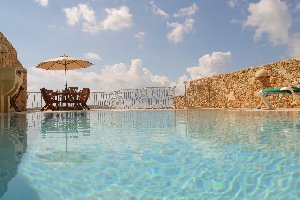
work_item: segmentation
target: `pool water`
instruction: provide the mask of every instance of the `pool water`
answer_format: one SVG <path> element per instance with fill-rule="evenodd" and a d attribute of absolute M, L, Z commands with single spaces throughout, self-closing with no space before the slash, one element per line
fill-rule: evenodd
<path fill-rule="evenodd" d="M 159 110 L 129 111 L 50 112 L 46 113 L 0 114 L 0 199 L 11 200 L 24 199 L 37 200 L 70 199 L 74 200 L 89 199 L 300 199 L 300 112 L 284 112 L 205 110 Z"/>

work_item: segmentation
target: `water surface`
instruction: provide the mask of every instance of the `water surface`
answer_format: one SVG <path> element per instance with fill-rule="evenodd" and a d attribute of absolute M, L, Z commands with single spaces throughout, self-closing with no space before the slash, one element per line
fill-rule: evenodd
<path fill-rule="evenodd" d="M 107 111 L 32 113 L 24 114 L 4 114 L 0 115 L 1 124 L 0 129 L 0 157 L 1 161 L 0 170 L 0 199 L 106 199 L 252 199 L 300 199 L 300 112 L 261 112 L 206 110 L 148 110 L 146 111 Z"/>

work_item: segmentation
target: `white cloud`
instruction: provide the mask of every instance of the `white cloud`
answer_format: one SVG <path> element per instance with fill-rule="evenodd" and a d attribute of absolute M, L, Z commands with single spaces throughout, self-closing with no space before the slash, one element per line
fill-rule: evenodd
<path fill-rule="evenodd" d="M 91 24 L 96 22 L 95 11 L 94 13 L 93 9 L 89 8 L 88 5 L 83 4 L 79 4 L 79 7 L 78 5 L 80 12 L 81 10 L 81 15 L 84 21 L 86 21 L 86 22 Z"/>
<path fill-rule="evenodd" d="M 168 14 L 164 11 L 158 8 L 155 12 L 155 14 L 160 16 L 167 17 L 168 17 Z"/>
<path fill-rule="evenodd" d="M 139 42 L 138 47 L 140 48 L 138 49 L 143 49 L 144 48 L 143 45 L 144 40 L 146 33 L 144 32 L 137 32 L 139 33 L 135 33 L 134 36 Z"/>
<path fill-rule="evenodd" d="M 292 16 L 286 1 L 276 0 L 260 0 L 261 1 L 255 4 L 251 2 L 248 7 L 249 15 L 246 22 L 244 24 L 245 27 L 251 27 L 255 28 L 255 39 L 259 39 L 265 33 L 270 43 L 274 45 L 282 45 L 288 47 L 287 57 L 300 57 L 300 33 L 290 33 L 292 25 Z M 296 10 L 300 10 L 300 3 L 296 3 Z"/>
<path fill-rule="evenodd" d="M 95 33 L 99 32 L 100 29 L 99 22 L 97 22 L 95 14 L 95 12 L 90 8 L 86 5 L 79 5 L 80 11 L 81 11 L 81 15 L 83 20 L 83 30 L 84 32 Z"/>
<path fill-rule="evenodd" d="M 192 32 L 193 28 L 194 20 L 190 18 L 187 18 L 182 24 L 177 22 L 167 22 L 167 27 L 171 28 L 171 30 L 167 35 L 168 40 L 171 42 L 176 44 L 182 42 L 185 34 Z M 174 17 L 185 17 L 193 15 L 197 12 L 198 8 L 198 7 L 195 3 L 188 7 L 179 9 L 173 16 Z M 152 10 L 154 14 L 163 17 L 170 17 L 167 13 L 156 6 L 153 1 L 150 1 L 150 5 L 152 6 Z"/>
<path fill-rule="evenodd" d="M 45 7 L 49 6 L 48 5 L 48 0 L 35 0 L 35 2 L 36 2 L 42 6 Z"/>
<path fill-rule="evenodd" d="M 175 83 L 165 76 L 152 74 L 152 72 L 143 66 L 142 60 L 138 59 L 132 60 L 130 66 L 123 63 L 105 66 L 99 73 L 91 72 L 86 72 L 86 70 L 73 70 L 67 71 L 67 78 L 69 86 L 88 87 L 95 91 L 110 91 L 122 89 L 129 89 L 142 88 L 146 86 L 168 86 L 175 85 Z M 45 87 L 51 89 L 64 89 L 65 80 L 64 71 L 53 71 L 34 68 L 30 68 L 28 71 L 28 84 L 29 86 L 28 91 L 39 91 L 40 87 Z M 97 66 L 91 66 L 95 68 Z"/>
<path fill-rule="evenodd" d="M 59 73 L 58 73 L 55 71 L 49 71 L 41 69 L 35 68 L 28 68 L 28 86 L 27 90 L 33 92 L 38 92 L 42 87 L 46 87 L 50 89 L 63 89 L 63 87 L 65 83 L 65 79 L 64 74 L 63 72 Z"/>
<path fill-rule="evenodd" d="M 168 17 L 169 15 L 163 10 L 159 8 L 155 5 L 153 1 L 150 1 L 150 4 L 152 8 L 152 10 L 154 14 L 154 15 L 164 17 Z"/>
<path fill-rule="evenodd" d="M 242 22 L 240 20 L 236 19 L 233 18 L 230 22 L 233 24 L 242 24 Z"/>
<path fill-rule="evenodd" d="M 103 30 L 120 30 L 124 28 L 131 28 L 129 27 L 133 26 L 132 15 L 129 10 L 129 8 L 125 6 L 122 6 L 118 8 L 112 8 L 110 9 L 106 8 L 105 10 L 107 14 L 107 16 L 105 20 L 104 20 L 102 24 L 103 26 Z"/>
<path fill-rule="evenodd" d="M 98 54 L 91 52 L 87 53 L 85 53 L 84 56 L 85 59 L 99 60 L 103 60 L 102 59 Z"/>
<path fill-rule="evenodd" d="M 139 32 L 135 34 L 134 33 L 134 37 L 142 41 L 143 40 L 145 36 L 145 32 Z"/>
<path fill-rule="evenodd" d="M 65 8 L 64 11 L 65 14 L 67 19 L 67 23 L 71 26 L 75 26 L 75 25 L 80 22 L 79 21 L 81 17 L 81 13 L 78 7 L 74 7 L 70 8 Z"/>
<path fill-rule="evenodd" d="M 236 7 L 237 4 L 239 0 L 229 0 L 228 2 L 229 6 L 233 8 Z"/>
<path fill-rule="evenodd" d="M 104 66 L 98 73 L 92 72 L 87 72 L 86 69 L 73 70 L 67 71 L 67 76 L 65 76 L 64 71 L 54 71 L 35 68 L 28 68 L 28 91 L 38 91 L 42 87 L 55 90 L 64 88 L 66 78 L 68 81 L 68 86 L 76 86 L 80 88 L 88 87 L 93 91 L 113 91 L 121 89 L 132 89 L 148 87 L 163 87 L 176 86 L 176 94 L 184 94 L 184 82 L 189 80 L 224 72 L 228 71 L 231 64 L 231 52 L 213 52 L 211 55 L 207 54 L 201 57 L 196 67 L 187 68 L 188 75 L 184 75 L 179 78 L 177 82 L 172 81 L 168 77 L 157 74 L 153 74 L 150 70 L 143 66 L 143 63 L 141 59 L 133 59 L 129 65 L 122 63 Z M 93 68 L 97 68 L 97 66 L 90 66 Z"/>
<path fill-rule="evenodd" d="M 185 75 L 181 76 L 178 80 L 178 81 L 176 85 L 176 95 L 180 95 L 184 94 L 185 90 L 185 86 L 184 82 L 187 82 L 187 84 L 190 80 L 187 75 Z M 188 88 L 188 84 L 187 86 L 186 90 Z"/>
<path fill-rule="evenodd" d="M 239 0 L 229 0 L 228 3 L 230 7 L 234 8 L 236 6 L 236 2 Z"/>
<path fill-rule="evenodd" d="M 198 65 L 194 67 L 187 68 L 187 71 L 190 75 L 192 79 L 195 79 L 203 77 L 210 76 L 215 74 L 224 73 L 228 71 L 228 70 L 231 66 L 232 57 L 232 53 L 228 51 L 229 52 L 213 52 L 211 55 L 207 54 L 201 57 L 198 62 Z"/>
<path fill-rule="evenodd" d="M 240 9 L 240 12 L 244 14 L 246 13 L 246 10 L 245 9 L 249 3 L 249 1 L 247 0 L 228 0 L 228 6 L 232 8 L 233 9 Z"/>
<path fill-rule="evenodd" d="M 79 23 L 82 22 L 82 31 L 92 33 L 96 33 L 100 31 L 100 26 L 96 19 L 95 13 L 92 8 L 91 8 L 86 4 L 79 4 L 78 6 L 70 8 L 66 8 L 65 7 L 64 12 L 67 18 L 67 22 L 70 26 L 74 26 Z"/>
<path fill-rule="evenodd" d="M 101 73 L 103 78 L 107 79 L 106 80 L 105 82 L 111 82 L 111 84 L 120 89 L 125 87 L 126 88 L 141 88 L 147 86 L 168 86 L 172 83 L 171 82 L 167 77 L 159 75 L 154 75 L 147 69 L 143 67 L 142 60 L 138 59 L 134 59 L 133 61 L 132 59 L 130 66 L 126 66 L 126 65 L 122 63 L 120 64 L 116 64 L 111 66 L 107 66 L 103 69 Z M 109 84 L 107 89 L 111 89 L 110 88 Z"/>
<path fill-rule="evenodd" d="M 193 4 L 189 7 L 179 9 L 174 15 L 174 17 L 182 17 L 194 15 L 198 10 L 198 7 L 195 3 Z"/>
<path fill-rule="evenodd" d="M 267 34 L 270 42 L 275 45 L 288 43 L 289 37 L 288 31 L 291 26 L 292 22 L 291 15 L 285 2 L 280 0 L 262 0 L 257 3 L 250 3 L 248 9 L 249 13 L 250 13 L 244 25 L 246 27 L 251 27 L 255 28 L 255 39 L 259 39 L 263 34 Z"/>
<path fill-rule="evenodd" d="M 80 5 L 70 8 L 65 8 L 64 11 L 67 19 L 67 23 L 71 26 L 74 26 L 80 23 L 82 27 L 82 31 L 94 34 L 102 30 L 109 30 L 118 31 L 125 28 L 129 28 L 133 25 L 132 16 L 129 11 L 129 8 L 125 6 L 122 6 L 118 8 L 106 8 L 105 10 L 107 14 L 106 18 L 102 21 L 96 19 L 96 15 L 94 10 L 86 4 L 78 4 Z"/>
<path fill-rule="evenodd" d="M 167 35 L 168 40 L 171 42 L 176 43 L 174 44 L 179 43 L 183 41 L 184 34 L 191 32 L 193 30 L 193 26 L 194 20 L 189 18 L 188 19 L 187 18 L 183 24 L 175 23 L 177 22 L 171 23 L 167 23 L 167 26 L 171 28 L 172 30 Z"/>

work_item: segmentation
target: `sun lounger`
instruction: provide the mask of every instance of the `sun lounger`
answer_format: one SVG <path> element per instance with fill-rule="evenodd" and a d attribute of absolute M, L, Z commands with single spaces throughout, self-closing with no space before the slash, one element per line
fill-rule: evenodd
<path fill-rule="evenodd" d="M 300 104 L 300 100 L 298 95 L 296 94 L 300 94 L 300 87 L 298 86 L 287 86 L 289 87 L 273 88 L 269 88 L 263 89 L 258 92 L 258 94 L 262 100 L 265 105 L 266 105 L 267 109 L 275 109 L 269 102 L 266 97 L 266 96 L 273 95 L 292 95 L 295 100 Z"/>

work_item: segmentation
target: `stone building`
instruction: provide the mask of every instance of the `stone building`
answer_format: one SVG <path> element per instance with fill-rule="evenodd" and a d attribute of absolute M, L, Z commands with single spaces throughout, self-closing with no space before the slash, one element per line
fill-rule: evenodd
<path fill-rule="evenodd" d="M 190 81 L 189 87 L 187 90 L 186 96 L 176 96 L 174 99 L 174 108 L 180 109 L 185 108 L 260 108 L 264 106 L 261 100 L 257 95 L 257 92 L 261 89 L 271 87 L 279 87 L 300 85 L 300 59 L 291 59 L 277 62 L 256 67 L 252 67 L 226 74 L 221 74 Z M 288 108 L 300 107 L 293 99 L 291 96 L 272 95 L 268 97 L 271 104 L 275 106 L 275 107 Z"/>
<path fill-rule="evenodd" d="M 22 65 L 18 59 L 17 57 L 17 53 L 15 49 L 1 31 L 0 33 L 0 67 L 8 68 L 11 67 L 16 67 L 20 73 L 21 72 L 23 75 L 23 89 L 16 100 L 16 104 L 18 108 L 22 111 L 28 110 L 26 109 L 27 99 L 27 71 Z"/>

